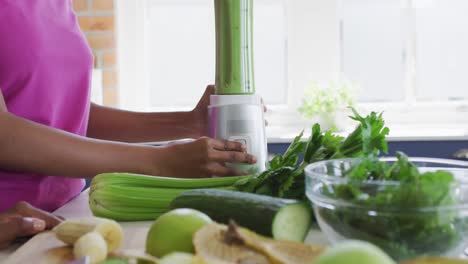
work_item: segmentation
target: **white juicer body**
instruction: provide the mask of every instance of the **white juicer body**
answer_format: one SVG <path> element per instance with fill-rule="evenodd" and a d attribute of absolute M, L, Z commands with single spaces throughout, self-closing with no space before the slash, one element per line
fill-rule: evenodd
<path fill-rule="evenodd" d="M 265 124 L 263 107 L 260 96 L 254 95 L 212 95 L 210 106 L 208 107 L 209 117 L 209 137 L 244 143 L 247 147 L 247 153 L 254 155 L 257 159 L 256 165 L 242 164 L 227 164 L 227 166 L 233 167 L 245 172 L 252 174 L 266 170 L 267 162 L 267 142 L 265 132 Z"/>

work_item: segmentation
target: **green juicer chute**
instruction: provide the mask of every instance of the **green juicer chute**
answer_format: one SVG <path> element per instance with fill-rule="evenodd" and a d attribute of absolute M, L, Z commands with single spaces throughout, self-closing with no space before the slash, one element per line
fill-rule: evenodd
<path fill-rule="evenodd" d="M 215 0 L 216 26 L 216 94 L 221 95 L 232 95 L 255 94 L 253 54 L 253 0 Z"/>
<path fill-rule="evenodd" d="M 265 133 L 263 106 L 261 101 L 261 97 L 255 94 L 253 58 L 253 0 L 214 0 L 216 21 L 216 92 L 211 97 L 208 109 L 209 119 L 209 137 L 240 142 L 247 146 L 247 152 L 256 156 L 258 162 L 254 165 L 242 164 L 226 164 L 226 165 L 251 174 L 265 171 L 267 164 L 267 143 Z"/>

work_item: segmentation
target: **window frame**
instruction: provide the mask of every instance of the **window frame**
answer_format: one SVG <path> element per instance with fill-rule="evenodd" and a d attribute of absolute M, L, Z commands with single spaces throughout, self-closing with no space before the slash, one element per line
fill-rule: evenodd
<path fill-rule="evenodd" d="M 298 3 L 309 5 L 307 0 L 287 1 L 286 12 L 295 14 L 287 14 L 287 32 L 289 36 L 286 46 L 288 46 L 287 70 L 286 74 L 288 78 L 286 90 L 287 103 L 273 106 L 271 107 L 280 109 L 287 107 L 293 108 L 301 102 L 303 89 L 308 80 L 295 78 L 297 69 L 311 69 L 309 75 L 322 76 L 326 79 L 335 75 L 339 67 L 338 45 L 329 43 L 336 43 L 338 36 L 329 34 L 317 42 L 315 34 L 311 33 L 305 42 L 300 36 L 302 31 L 297 29 L 307 27 L 301 22 L 310 15 L 305 12 L 298 13 Z M 119 95 L 120 107 L 135 109 L 135 105 L 139 105 L 138 110 L 179 110 L 182 108 L 153 108 L 149 107 L 148 97 L 144 96 L 148 73 L 142 70 L 142 66 L 146 66 L 144 61 L 145 53 L 144 47 L 145 35 L 145 15 L 145 1 L 116 0 L 116 4 L 118 35 L 117 33 L 119 61 L 119 72 L 121 87 L 133 87 L 131 88 L 121 88 Z M 321 56 L 320 68 L 310 62 Z M 324 53 L 333 54 L 332 58 L 323 55 L 323 49 L 329 49 Z M 296 52 L 300 49 L 306 49 L 306 52 Z M 311 45 L 314 49 L 308 49 Z M 322 18 L 315 21 L 320 22 Z"/>
<path fill-rule="evenodd" d="M 285 0 L 287 4 L 286 8 L 287 16 L 287 40 L 288 54 L 286 98 L 287 103 L 280 105 L 269 105 L 270 112 L 267 117 L 271 126 L 290 126 L 295 127 L 308 126 L 311 122 L 302 118 L 296 111 L 302 101 L 303 91 L 310 80 L 326 81 L 342 75 L 340 23 L 340 0 L 313 1 L 307 0 Z M 145 25 L 145 1 L 116 0 L 116 21 L 118 30 L 117 39 L 118 46 L 120 86 L 119 96 L 120 108 L 141 111 L 171 111 L 190 110 L 190 107 L 176 107 L 154 108 L 149 107 L 148 74 L 144 69 L 149 68 L 145 64 L 145 36 L 148 29 Z M 357 108 L 368 111 L 381 109 L 385 111 L 390 123 L 434 123 L 459 122 L 468 123 L 468 100 L 452 101 L 417 101 L 413 62 L 407 63 L 407 74 L 405 100 L 400 102 L 376 102 L 358 103 Z M 414 41 L 408 41 L 407 50 L 414 55 Z M 314 17 L 309 14 L 318 8 L 322 9 Z M 410 27 L 407 32 L 409 40 L 414 35 Z M 406 17 L 411 20 L 410 10 L 408 7 Z M 410 60 L 416 59 L 409 53 L 406 57 Z M 406 4 L 411 4 L 412 0 L 405 0 Z M 325 31 L 324 26 L 328 27 Z"/>

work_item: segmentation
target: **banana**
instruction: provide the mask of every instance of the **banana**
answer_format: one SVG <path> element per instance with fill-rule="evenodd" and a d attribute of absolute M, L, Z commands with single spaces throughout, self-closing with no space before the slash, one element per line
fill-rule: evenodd
<path fill-rule="evenodd" d="M 108 254 L 107 246 L 106 242 L 100 233 L 94 232 L 89 232 L 82 236 L 75 242 L 73 250 L 74 258 L 78 259 L 82 257 L 89 256 L 91 264 L 99 263 L 103 261 L 107 258 L 107 252 Z"/>
<path fill-rule="evenodd" d="M 116 221 L 102 218 L 92 217 L 94 218 L 73 219 L 64 221 L 53 229 L 53 231 L 58 239 L 62 241 L 67 244 L 72 245 L 76 243 L 78 239 L 82 237 L 82 236 L 91 232 L 97 232 L 103 237 L 106 242 L 108 251 L 112 252 L 119 248 L 122 242 L 123 238 L 123 231 L 120 225 Z"/>

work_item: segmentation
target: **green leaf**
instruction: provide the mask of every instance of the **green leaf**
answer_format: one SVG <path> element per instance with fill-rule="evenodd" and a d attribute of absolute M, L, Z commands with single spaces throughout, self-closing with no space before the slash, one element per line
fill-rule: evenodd
<path fill-rule="evenodd" d="M 304 156 L 304 160 L 309 163 L 310 163 L 312 157 L 317 151 L 321 146 L 323 138 L 322 132 L 321 129 L 320 124 L 316 124 L 312 127 L 312 131 L 311 136 L 308 141 L 307 144 Z"/>
<path fill-rule="evenodd" d="M 311 135 L 306 142 L 302 141 L 304 131 L 301 132 L 293 141 L 283 155 L 276 155 L 270 162 L 268 170 L 249 179 L 235 186 L 241 191 L 260 193 L 273 196 L 280 197 L 300 199 L 305 199 L 305 176 L 304 169 L 309 163 L 330 159 L 364 156 L 369 158 L 349 172 L 351 178 L 358 180 L 384 178 L 386 177 L 385 172 L 390 171 L 388 167 L 376 165 L 377 153 L 387 151 L 386 137 L 389 130 L 385 127 L 383 118 L 381 114 L 372 113 L 365 117 L 360 116 L 353 108 L 354 115 L 353 119 L 357 120 L 359 124 L 354 131 L 345 138 L 336 134 L 330 130 L 323 132 L 319 124 L 313 124 Z M 302 163 L 298 164 L 300 157 L 304 157 Z"/>
<path fill-rule="evenodd" d="M 281 155 L 275 155 L 271 161 L 270 162 L 270 168 L 272 169 L 276 169 L 281 167 L 283 163 L 283 156 Z"/>
<path fill-rule="evenodd" d="M 297 191 L 292 189 L 294 185 L 294 184 L 301 180 L 302 179 L 299 179 L 304 177 L 304 171 L 302 167 L 299 167 L 290 173 L 286 178 L 280 185 L 278 191 L 278 196 L 282 198 L 286 198 L 289 194 L 289 196 L 293 195 L 296 197 L 299 195 L 304 195 L 303 189 L 301 188 L 300 187 L 299 193 L 293 193 Z"/>
<path fill-rule="evenodd" d="M 383 118 L 383 114 L 378 114 L 374 112 L 363 118 L 355 109 L 351 109 L 355 115 L 350 118 L 359 122 L 359 126 L 347 137 L 340 148 L 340 152 L 345 156 L 350 157 L 356 157 L 362 155 L 377 155 L 379 152 L 388 153 L 388 147 L 386 139 L 390 130 L 386 127 Z"/>
<path fill-rule="evenodd" d="M 304 153 L 303 152 L 306 143 L 301 141 L 304 133 L 304 131 L 300 131 L 302 132 L 297 136 L 295 138 L 286 151 L 283 155 L 282 160 L 281 166 L 295 166 L 297 163 L 299 156 Z"/>

